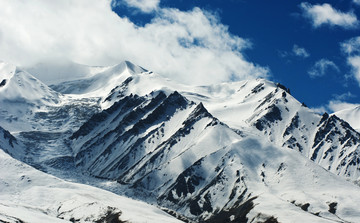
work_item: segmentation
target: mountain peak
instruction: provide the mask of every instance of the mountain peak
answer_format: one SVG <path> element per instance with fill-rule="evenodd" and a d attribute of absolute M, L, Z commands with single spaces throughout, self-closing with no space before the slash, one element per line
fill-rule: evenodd
<path fill-rule="evenodd" d="M 360 132 L 360 121 L 359 123 L 360 117 L 360 105 L 355 107 L 354 107 L 338 111 L 334 113 L 336 116 L 342 119 L 351 124 L 352 127 L 359 132 Z"/>
<path fill-rule="evenodd" d="M 0 87 L 5 85 L 7 81 L 5 81 L 11 79 L 13 75 L 17 72 L 17 67 L 15 65 L 8 63 L 7 63 L 0 61 L 0 83 L 1 81 Z"/>

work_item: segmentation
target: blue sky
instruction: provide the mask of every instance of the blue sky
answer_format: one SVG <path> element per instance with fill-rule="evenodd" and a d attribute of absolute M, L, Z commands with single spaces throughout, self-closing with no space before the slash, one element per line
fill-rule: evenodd
<path fill-rule="evenodd" d="M 288 87 L 297 99 L 320 112 L 331 112 L 360 104 L 360 0 L 323 1 L 235 0 L 106 0 L 29 0 L 25 1 L 3 0 L 0 3 L 0 60 L 12 63 L 21 67 L 32 67 L 39 63 L 51 64 L 71 62 L 89 65 L 111 65 L 127 60 L 167 77 L 186 84 L 203 85 L 262 77 L 281 83 Z"/>
<path fill-rule="evenodd" d="M 328 103 L 360 103 L 360 93 L 359 82 L 353 75 L 353 67 L 347 63 L 347 55 L 341 48 L 341 43 L 360 35 L 360 27 L 357 21 L 350 20 L 348 23 L 326 22 L 316 26 L 314 19 L 308 16 L 306 6 L 311 9 L 315 6 L 324 7 L 326 3 L 336 12 L 351 15 L 358 20 L 360 16 L 360 1 L 277 1 L 253 0 L 249 1 L 243 0 L 184 0 L 178 1 L 164 0 L 159 2 L 158 8 L 176 8 L 183 11 L 187 11 L 197 7 L 215 14 L 222 23 L 227 26 L 230 33 L 246 39 L 252 43 L 252 47 L 242 54 L 250 61 L 270 69 L 270 79 L 282 83 L 291 89 L 293 95 L 299 100 L 311 107 L 320 108 L 320 110 L 336 110 Z M 157 11 L 144 12 L 135 7 L 128 4 L 120 4 L 112 9 L 121 16 L 125 15 L 140 26 L 144 26 L 157 16 Z"/>

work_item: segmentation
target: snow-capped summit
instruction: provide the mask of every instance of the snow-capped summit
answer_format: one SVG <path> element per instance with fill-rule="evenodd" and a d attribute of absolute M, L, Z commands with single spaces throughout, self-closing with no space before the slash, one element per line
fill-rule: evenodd
<path fill-rule="evenodd" d="M 352 127 L 359 132 L 360 132 L 360 106 L 357 106 L 353 108 L 350 108 L 338 111 L 334 113 L 337 116 L 351 124 Z"/>
<path fill-rule="evenodd" d="M 54 91 L 46 85 L 36 78 L 27 72 L 20 69 L 13 65 L 2 62 L 0 62 L 0 80 L 1 84 L 0 91 L 0 100 L 14 103 L 18 102 L 20 103 L 35 104 L 35 105 L 40 103 L 47 104 L 55 104 L 59 102 L 59 96 L 60 94 Z"/>
<path fill-rule="evenodd" d="M 31 116 L 35 110 L 40 110 L 47 106 L 57 106 L 61 101 L 61 94 L 55 91 L 27 72 L 11 64 L 1 62 L 0 65 L 0 105 L 0 112 L 1 126 L 10 131 L 14 131 L 18 127 L 25 129 L 32 129 L 31 124 L 29 124 L 28 116 Z"/>
<path fill-rule="evenodd" d="M 148 71 L 127 61 L 124 61 L 120 63 L 113 66 L 103 67 L 88 67 L 88 73 L 83 73 L 81 78 L 73 79 L 68 80 L 70 81 L 61 82 L 51 85 L 52 88 L 57 91 L 66 94 L 86 95 L 88 97 L 100 97 L 107 93 L 114 88 L 133 75 L 143 73 Z"/>
<path fill-rule="evenodd" d="M 334 115 L 319 115 L 295 99 L 285 86 L 262 79 L 257 79 L 195 87 L 180 84 L 126 61 L 113 66 L 103 67 L 67 66 L 70 69 L 59 70 L 59 75 L 64 71 L 72 73 L 70 68 L 75 67 L 74 76 L 64 82 L 59 77 L 50 88 L 25 71 L 4 65 L 4 81 L 0 90 L 22 95 L 21 87 L 25 86 L 25 92 L 43 96 L 37 100 L 25 94 L 21 101 L 3 94 L 4 99 L 0 100 L 0 125 L 11 132 L 0 129 L 0 145 L 9 150 L 16 141 L 25 152 L 20 159 L 40 169 L 67 179 L 117 191 L 124 191 L 128 196 L 158 205 L 169 213 L 185 221 L 226 222 L 360 222 L 360 211 L 352 204 L 360 202 L 360 189 L 355 183 L 360 181 L 360 135 L 348 123 Z M 40 99 L 54 94 L 58 96 L 60 103 L 51 103 Z M 99 196 L 90 196 L 97 202 L 103 203 Z"/>

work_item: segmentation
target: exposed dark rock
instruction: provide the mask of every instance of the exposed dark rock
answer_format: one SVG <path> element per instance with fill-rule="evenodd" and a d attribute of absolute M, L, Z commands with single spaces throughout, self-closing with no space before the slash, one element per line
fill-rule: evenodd
<path fill-rule="evenodd" d="M 111 101 L 115 95 L 116 93 L 118 98 L 121 97 L 125 96 L 124 93 L 127 89 L 129 84 L 133 79 L 133 77 L 128 77 L 121 85 L 117 86 L 111 90 L 110 94 L 109 95 L 104 101 L 104 102 L 107 101 Z"/>
<path fill-rule="evenodd" d="M 268 112 L 262 117 L 256 121 L 255 126 L 258 130 L 262 131 L 263 130 L 267 127 L 271 127 L 271 123 L 273 123 L 277 121 L 281 121 L 282 119 L 281 112 L 279 108 L 275 105 L 271 105 L 268 109 Z"/>
<path fill-rule="evenodd" d="M 258 197 L 253 197 L 238 205 L 236 205 L 229 209 L 220 211 L 211 217 L 211 218 L 204 221 L 200 221 L 200 222 L 209 223 L 227 223 L 234 222 L 239 223 L 248 222 L 247 214 L 254 208 L 254 203 L 253 201 Z"/>
<path fill-rule="evenodd" d="M 309 203 L 306 203 L 300 206 L 302 210 L 307 211 L 308 211 L 308 209 L 310 205 Z"/>
<path fill-rule="evenodd" d="M 255 110 L 259 109 L 261 107 L 267 103 L 269 103 L 271 100 L 272 99 L 274 98 L 275 92 L 273 92 L 269 93 L 269 94 L 265 96 L 264 100 L 259 104 Z"/>
<path fill-rule="evenodd" d="M 12 143 L 17 143 L 17 139 L 12 135 L 11 134 L 11 133 L 4 129 L 3 130 L 0 126 L 0 131 L 4 132 L 3 133 L 3 136 L 5 140 L 8 140 L 9 145 L 14 148 L 14 144 Z"/>
<path fill-rule="evenodd" d="M 290 124 L 286 129 L 283 135 L 284 138 L 285 136 L 290 135 L 293 130 L 299 128 L 300 122 L 299 114 L 297 112 L 292 119 Z"/>
<path fill-rule="evenodd" d="M 129 222 L 125 221 L 120 220 L 120 215 L 121 217 L 122 212 L 112 207 L 108 207 L 106 214 L 99 219 L 94 221 L 96 223 L 127 223 Z"/>
<path fill-rule="evenodd" d="M 250 91 L 253 93 L 257 93 L 263 90 L 264 90 L 264 83 L 261 83 L 259 84 Z"/>
<path fill-rule="evenodd" d="M 277 219 L 278 218 L 276 218 L 272 216 L 271 217 L 267 219 L 264 223 L 279 223 Z"/>
<path fill-rule="evenodd" d="M 282 89 L 288 93 L 291 94 L 290 91 L 290 89 L 285 87 L 285 86 L 279 83 L 277 83 L 276 86 L 281 89 Z"/>
<path fill-rule="evenodd" d="M 5 79 L 3 79 L 0 84 L 0 87 L 2 87 L 6 85 L 7 80 Z"/>
<path fill-rule="evenodd" d="M 333 214 L 335 214 L 337 209 L 337 204 L 339 203 L 335 202 L 333 202 L 329 204 L 329 212 Z"/>
<path fill-rule="evenodd" d="M 95 114 L 85 123 L 80 127 L 80 129 L 73 133 L 73 135 L 69 138 L 72 139 L 76 139 L 80 137 L 80 136 L 84 136 L 90 133 L 94 128 L 98 126 L 98 124 L 104 121 L 112 114 L 116 112 L 126 111 L 131 109 L 137 106 L 145 100 L 135 95 L 130 95 L 115 103 L 114 104 L 114 105 L 107 109 L 99 113 Z"/>

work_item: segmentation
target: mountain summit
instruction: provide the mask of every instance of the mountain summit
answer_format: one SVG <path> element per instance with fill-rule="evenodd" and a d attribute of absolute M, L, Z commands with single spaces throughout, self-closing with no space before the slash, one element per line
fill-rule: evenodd
<path fill-rule="evenodd" d="M 48 101 L 24 97 L 25 102 L 0 95 L 0 108 L 8 108 L 11 103 L 17 106 L 26 106 L 27 113 L 20 113 L 10 109 L 0 114 L 0 125 L 11 132 L 1 129 L 0 146 L 10 154 L 11 144 L 16 143 L 16 158 L 48 173 L 67 180 L 88 184 L 155 205 L 179 220 L 189 222 L 359 222 L 360 211 L 354 204 L 360 203 L 360 189 L 357 184 L 360 179 L 360 135 L 351 125 L 334 114 L 319 115 L 296 100 L 285 86 L 261 79 L 194 87 L 179 84 L 126 61 L 114 66 L 84 69 L 90 71 L 65 82 L 55 82 L 49 87 L 34 78 L 30 78 L 32 85 L 26 85 L 27 92 L 35 91 Z M 18 80 L 28 80 L 31 76 L 27 71 L 15 72 Z M 9 66 L 2 66 L 3 79 L 10 80 Z M 11 213 L 0 208 L 0 215 L 16 218 Z M 109 206 L 121 211 L 121 207 L 115 201 Z M 103 205 L 98 196 L 93 196 L 93 202 Z M 74 209 L 66 218 L 78 216 Z M 9 89 L 9 82 L 5 81 L 2 89 Z M 16 88 L 10 88 L 19 95 L 23 92 Z M 79 222 L 87 216 L 79 216 Z M 67 203 L 61 196 L 61 201 Z"/>

